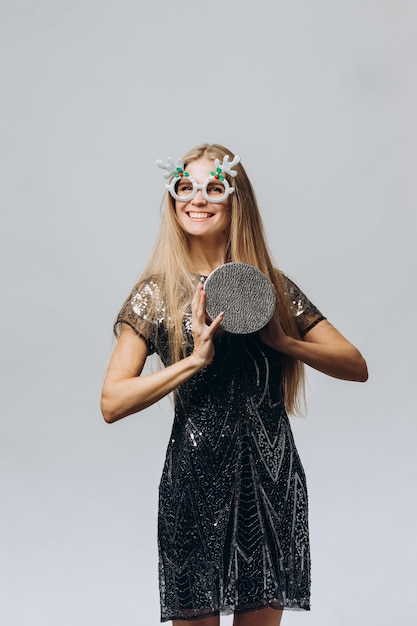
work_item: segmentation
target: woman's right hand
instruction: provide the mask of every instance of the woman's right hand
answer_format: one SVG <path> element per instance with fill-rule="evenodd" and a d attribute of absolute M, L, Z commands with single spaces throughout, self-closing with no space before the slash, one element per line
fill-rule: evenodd
<path fill-rule="evenodd" d="M 202 283 L 199 283 L 196 290 L 193 298 L 191 307 L 192 311 L 192 333 L 194 341 L 194 345 L 193 356 L 200 360 L 204 366 L 208 365 L 214 359 L 215 350 L 213 340 L 216 333 L 220 328 L 221 323 L 224 317 L 224 312 L 220 313 L 210 324 L 207 324 L 206 305 L 206 294 Z"/>
<path fill-rule="evenodd" d="M 219 315 L 211 324 L 207 324 L 206 315 L 206 295 L 201 282 L 196 290 L 192 303 L 192 332 L 194 340 L 194 350 L 192 354 L 158 371 L 143 375 L 142 372 L 147 355 L 148 349 L 144 339 L 140 337 L 127 325 L 122 328 L 119 339 L 112 356 L 107 371 L 102 393 L 101 406 L 104 419 L 110 423 L 118 420 L 126 416 L 144 409 L 158 401 L 188 380 L 212 361 L 215 352 L 213 340 L 223 318 L 223 314 Z"/>

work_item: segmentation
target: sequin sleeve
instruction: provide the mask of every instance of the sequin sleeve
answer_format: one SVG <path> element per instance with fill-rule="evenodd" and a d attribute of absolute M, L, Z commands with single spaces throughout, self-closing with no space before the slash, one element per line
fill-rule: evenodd
<path fill-rule="evenodd" d="M 287 294 L 290 300 L 290 308 L 293 313 L 298 330 L 302 338 L 303 337 L 322 320 L 326 319 L 313 303 L 306 296 L 293 281 L 286 277 L 287 285 Z"/>
<path fill-rule="evenodd" d="M 152 279 L 147 279 L 135 287 L 123 305 L 117 317 L 114 327 L 115 336 L 119 336 L 122 325 L 125 324 L 131 327 L 137 335 L 144 339 L 148 348 L 148 354 L 152 354 L 156 351 L 157 339 L 162 327 L 164 319 L 164 306 L 157 283 Z"/>

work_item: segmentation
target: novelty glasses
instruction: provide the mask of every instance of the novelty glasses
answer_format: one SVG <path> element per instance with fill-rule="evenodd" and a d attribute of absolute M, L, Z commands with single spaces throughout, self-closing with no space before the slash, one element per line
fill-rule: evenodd
<path fill-rule="evenodd" d="M 183 165 L 180 161 L 175 166 L 173 158 L 168 158 L 166 164 L 159 160 L 155 163 L 161 168 L 167 170 L 166 178 L 172 177 L 170 183 L 165 185 L 173 198 L 178 201 L 187 202 L 193 199 L 200 189 L 204 198 L 211 203 L 220 203 L 225 201 L 234 190 L 230 185 L 224 174 L 227 174 L 234 178 L 238 173 L 231 168 L 241 161 L 237 154 L 229 164 L 229 155 L 223 157 L 223 164 L 216 158 L 214 164 L 215 170 L 200 184 L 186 171 L 183 169 Z"/>

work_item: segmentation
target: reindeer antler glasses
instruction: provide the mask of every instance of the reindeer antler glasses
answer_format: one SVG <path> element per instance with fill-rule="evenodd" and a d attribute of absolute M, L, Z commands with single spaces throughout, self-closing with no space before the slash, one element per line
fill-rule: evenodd
<path fill-rule="evenodd" d="M 165 163 L 160 160 L 156 161 L 157 166 L 168 171 L 163 177 L 168 178 L 172 177 L 170 183 L 165 185 L 172 197 L 176 200 L 183 202 L 187 202 L 194 198 L 199 189 L 207 201 L 213 203 L 217 203 L 224 202 L 234 190 L 230 185 L 224 174 L 227 174 L 234 178 L 238 173 L 231 168 L 239 163 L 240 157 L 236 155 L 229 164 L 229 156 L 225 155 L 221 164 L 219 159 L 215 159 L 214 164 L 215 171 L 200 184 L 187 172 L 183 168 L 183 163 L 179 162 L 175 165 L 174 161 L 170 156 Z"/>

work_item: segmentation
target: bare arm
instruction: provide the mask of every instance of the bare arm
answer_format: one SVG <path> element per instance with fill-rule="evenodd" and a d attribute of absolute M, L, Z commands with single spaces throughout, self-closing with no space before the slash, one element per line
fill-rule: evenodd
<path fill-rule="evenodd" d="M 128 325 L 123 327 L 117 344 L 109 363 L 103 387 L 101 399 L 101 408 L 103 416 L 106 422 L 111 423 L 131 414 L 142 410 L 155 403 L 185 382 L 211 362 L 214 356 L 213 337 L 223 318 L 221 313 L 209 327 L 205 320 L 205 293 L 203 287 L 199 283 L 192 304 L 192 329 L 194 341 L 194 349 L 191 355 L 159 371 L 146 375 L 141 375 L 147 356 L 147 347 L 145 341 L 136 335 Z"/>
<path fill-rule="evenodd" d="M 364 382 L 368 379 L 368 374 L 366 362 L 356 347 L 352 344 L 333 326 L 326 320 L 322 320 L 308 332 L 303 340 L 295 339 L 285 334 L 278 320 L 276 314 L 266 328 L 260 331 L 261 340 L 268 345 L 273 348 L 305 363 L 313 368 L 333 377 L 345 380 Z"/>

